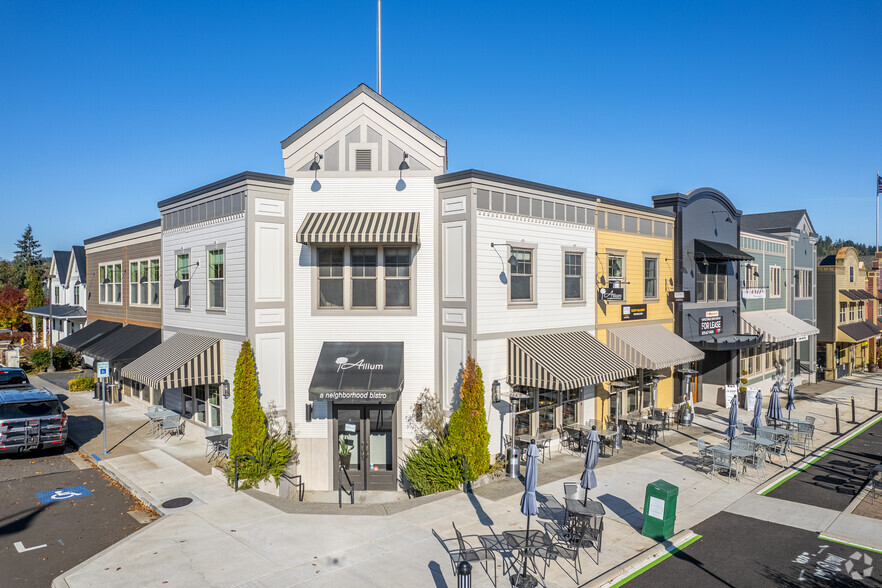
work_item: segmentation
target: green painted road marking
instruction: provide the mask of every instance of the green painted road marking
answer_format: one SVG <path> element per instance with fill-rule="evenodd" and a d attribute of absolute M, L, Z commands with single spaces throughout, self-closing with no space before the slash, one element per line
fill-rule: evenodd
<path fill-rule="evenodd" d="M 610 588 L 617 588 L 623 585 L 675 554 L 681 551 L 697 540 L 702 538 L 702 535 L 696 535 L 682 544 L 669 550 L 663 555 L 616 583 Z"/>
<path fill-rule="evenodd" d="M 842 445 L 848 442 L 878 422 L 882 417 L 882 415 L 878 415 L 824 451 L 796 468 L 773 485 L 761 491 L 760 495 L 766 495 L 799 473 L 806 470 L 810 466 Z"/>
<path fill-rule="evenodd" d="M 882 551 L 867 547 L 850 543 L 827 537 L 822 534 L 817 537 L 824 541 L 828 541 L 848 546 L 853 548 L 872 552 L 882 554 Z"/>

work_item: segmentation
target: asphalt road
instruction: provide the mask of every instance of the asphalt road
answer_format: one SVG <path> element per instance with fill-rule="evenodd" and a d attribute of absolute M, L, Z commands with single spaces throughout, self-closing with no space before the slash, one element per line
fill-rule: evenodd
<path fill-rule="evenodd" d="M 52 454 L 0 456 L 0 567 L 0 586 L 47 587 L 55 577 L 143 527 L 128 511 L 137 510 L 140 503 L 97 469 L 84 465 L 82 470 L 75 463 L 86 464 L 75 453 L 72 457 L 56 452 Z M 59 490 L 83 485 L 92 494 L 76 496 L 68 499 L 41 503 L 35 493 L 48 491 L 57 497 L 74 496 Z"/>
<path fill-rule="evenodd" d="M 788 587 L 863 587 L 882 586 L 882 555 L 819 539 L 816 533 L 724 512 L 714 516 L 693 529 L 701 538 L 627 583 L 628 588 L 656 588 L 660 586 L 743 587 L 783 586 Z"/>

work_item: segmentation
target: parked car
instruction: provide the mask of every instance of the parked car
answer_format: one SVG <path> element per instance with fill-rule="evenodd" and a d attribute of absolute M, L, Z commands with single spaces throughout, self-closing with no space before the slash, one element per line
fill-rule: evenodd
<path fill-rule="evenodd" d="M 6 388 L 12 386 L 19 387 L 16 385 L 27 385 L 23 388 L 31 388 L 27 375 L 23 369 L 0 366 L 0 387 Z"/>
<path fill-rule="evenodd" d="M 46 388 L 13 389 L 8 385 L 0 388 L 0 454 L 33 451 L 55 448 L 60 449 L 64 446 L 68 433 L 67 416 L 58 397 Z"/>

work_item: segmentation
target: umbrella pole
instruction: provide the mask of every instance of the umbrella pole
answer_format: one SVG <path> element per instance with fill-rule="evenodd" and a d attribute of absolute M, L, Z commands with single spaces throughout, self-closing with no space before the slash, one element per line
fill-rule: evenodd
<path fill-rule="evenodd" d="M 587 502 L 587 494 L 588 490 L 586 487 L 584 490 L 583 502 L 583 506 L 586 506 Z"/>
<path fill-rule="evenodd" d="M 529 536 L 530 520 L 531 516 L 527 516 L 527 525 L 525 539 L 525 545 L 524 560 L 522 572 L 518 577 L 518 586 L 520 583 L 520 578 L 527 578 L 527 560 L 529 553 L 530 543 Z"/>

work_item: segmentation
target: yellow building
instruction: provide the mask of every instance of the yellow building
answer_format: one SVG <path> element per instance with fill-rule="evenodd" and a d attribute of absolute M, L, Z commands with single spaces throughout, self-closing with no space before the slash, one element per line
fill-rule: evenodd
<path fill-rule="evenodd" d="M 674 405 L 674 372 L 704 358 L 702 352 L 675 334 L 673 312 L 674 298 L 673 286 L 674 258 L 674 215 L 669 212 L 629 203 L 598 198 L 596 206 L 596 338 L 638 368 L 636 375 L 623 381 L 607 382 L 597 387 L 594 418 L 599 421 L 617 423 L 623 414 L 651 408 L 666 409 Z"/>

